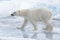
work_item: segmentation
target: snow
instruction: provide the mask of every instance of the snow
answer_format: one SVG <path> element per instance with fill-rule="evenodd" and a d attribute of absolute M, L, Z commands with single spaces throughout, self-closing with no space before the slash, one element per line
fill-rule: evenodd
<path fill-rule="evenodd" d="M 60 40 L 60 13 L 59 15 L 60 11 L 60 7 L 59 9 L 60 5 L 60 3 L 59 5 L 60 0 L 11 0 L 7 1 L 7 0 L 2 1 L 4 0 L 0 1 L 0 39 L 3 40 Z M 46 26 L 42 23 L 37 23 L 38 27 L 38 31 L 33 31 L 33 27 L 31 23 L 29 21 L 25 28 L 25 31 L 23 31 L 19 29 L 17 29 L 17 27 L 21 27 L 22 23 L 23 25 L 24 18 L 23 17 L 19 17 L 13 16 L 15 17 L 10 16 L 10 14 L 17 10 L 26 8 L 29 9 L 33 8 L 37 8 L 38 6 L 38 8 L 42 7 L 46 7 L 52 10 L 53 14 L 53 18 L 52 23 L 54 28 L 52 32 L 46 32 L 43 30 L 41 29 L 45 27 Z"/>
<path fill-rule="evenodd" d="M 26 38 L 22 38 L 10 37 L 0 37 L 0 40 L 34 40 L 36 39 Z"/>

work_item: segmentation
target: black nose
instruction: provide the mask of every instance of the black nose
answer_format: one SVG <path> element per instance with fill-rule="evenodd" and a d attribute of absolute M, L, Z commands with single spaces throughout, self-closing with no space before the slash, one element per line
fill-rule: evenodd
<path fill-rule="evenodd" d="M 14 16 L 12 13 L 11 16 Z"/>

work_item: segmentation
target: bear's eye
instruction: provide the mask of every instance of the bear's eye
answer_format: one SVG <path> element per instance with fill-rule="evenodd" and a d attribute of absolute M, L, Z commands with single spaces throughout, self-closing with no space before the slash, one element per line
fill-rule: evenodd
<path fill-rule="evenodd" d="M 20 13 L 20 11 L 17 12 Z"/>
<path fill-rule="evenodd" d="M 12 13 L 15 14 L 16 14 L 16 12 Z"/>

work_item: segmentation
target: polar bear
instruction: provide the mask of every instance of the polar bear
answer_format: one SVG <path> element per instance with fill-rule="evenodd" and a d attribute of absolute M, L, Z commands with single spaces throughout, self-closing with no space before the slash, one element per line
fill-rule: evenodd
<path fill-rule="evenodd" d="M 24 17 L 24 22 L 22 26 L 21 25 L 21 29 L 25 29 L 24 28 L 29 20 L 32 24 L 34 28 L 33 30 L 37 30 L 37 22 L 41 22 L 40 21 L 46 24 L 46 28 L 43 28 L 48 31 L 52 31 L 53 29 L 52 22 L 51 24 L 52 20 L 51 22 L 52 18 L 52 12 L 47 8 L 35 8 L 33 9 L 24 9 L 18 10 L 12 13 L 11 16 L 20 16 Z"/>

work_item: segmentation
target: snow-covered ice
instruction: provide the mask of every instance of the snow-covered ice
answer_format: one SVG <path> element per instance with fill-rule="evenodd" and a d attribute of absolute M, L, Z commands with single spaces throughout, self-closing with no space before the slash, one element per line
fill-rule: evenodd
<path fill-rule="evenodd" d="M 44 40 L 51 39 L 56 40 L 60 39 L 60 34 L 59 30 L 60 32 L 60 26 L 59 28 L 60 24 L 59 26 L 60 22 L 57 20 L 53 20 L 54 29 L 52 33 L 42 31 L 41 27 L 42 28 L 45 26 L 43 24 L 39 23 L 38 24 L 39 28 L 38 26 L 39 31 L 35 32 L 31 30 L 33 29 L 31 24 L 28 22 L 27 27 L 26 25 L 25 31 L 22 31 L 16 28 L 22 25 L 24 19 L 21 17 L 16 17 L 6 16 L 8 17 L 4 17 L 0 18 L 0 38 L 5 39 L 6 37 L 6 40 L 9 40 L 7 39 L 11 40 L 10 39 L 10 37 L 14 39 L 15 38 L 17 40 L 21 38 L 27 38 L 25 39 L 27 40 L 29 38 L 31 38 L 31 40 L 33 39 L 37 40 L 41 40 L 39 39 L 43 40 L 46 39 Z M 41 30 L 40 31 L 40 29 L 41 29 Z M 24 39 L 23 39 L 23 40 L 24 40 Z"/>

